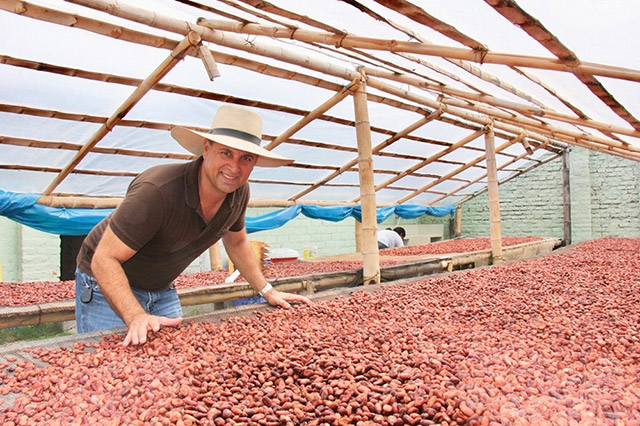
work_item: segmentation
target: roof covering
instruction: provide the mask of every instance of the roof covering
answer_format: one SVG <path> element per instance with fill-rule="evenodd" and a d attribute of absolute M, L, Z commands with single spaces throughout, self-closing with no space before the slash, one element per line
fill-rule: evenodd
<path fill-rule="evenodd" d="M 360 191 L 353 93 L 359 81 L 366 81 L 376 199 L 378 205 L 407 203 L 434 206 L 459 203 L 488 185 L 484 133 L 494 130 L 498 179 L 502 181 L 559 156 L 567 146 L 575 145 L 638 161 L 640 157 L 640 58 L 637 54 L 640 36 L 636 20 L 640 6 L 634 0 L 563 0 L 468 0 L 453 2 L 386 0 L 299 1 L 291 0 L 201 0 L 116 2 L 108 0 L 32 1 L 0 0 L 0 190 L 59 196 L 121 197 L 134 175 L 156 164 L 188 160 L 193 157 L 172 139 L 168 130 L 177 125 L 206 130 L 221 103 L 241 104 L 259 112 L 264 118 L 264 146 L 296 161 L 289 167 L 255 169 L 251 176 L 252 200 L 306 203 L 359 203 Z"/>

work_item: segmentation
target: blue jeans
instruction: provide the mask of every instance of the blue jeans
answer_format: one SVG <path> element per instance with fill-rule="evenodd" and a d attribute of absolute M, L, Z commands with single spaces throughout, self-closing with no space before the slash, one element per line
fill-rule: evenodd
<path fill-rule="evenodd" d="M 125 326 L 124 322 L 111 307 L 102 293 L 94 277 L 83 272 L 76 268 L 76 293 L 75 314 L 78 333 L 85 333 L 90 331 L 111 329 Z M 154 315 L 174 318 L 181 317 L 183 313 L 175 286 L 172 284 L 167 290 L 153 291 L 132 288 L 133 293 L 138 301 L 147 312 Z M 92 289 L 91 301 L 86 302 L 81 301 L 81 296 L 88 287 Z"/>

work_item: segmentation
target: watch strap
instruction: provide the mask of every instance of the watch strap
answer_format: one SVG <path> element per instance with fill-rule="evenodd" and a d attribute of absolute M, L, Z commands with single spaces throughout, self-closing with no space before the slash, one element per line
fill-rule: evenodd
<path fill-rule="evenodd" d="M 272 289 L 273 289 L 273 286 L 269 283 L 267 283 L 258 293 L 259 296 L 263 297 L 266 293 Z"/>

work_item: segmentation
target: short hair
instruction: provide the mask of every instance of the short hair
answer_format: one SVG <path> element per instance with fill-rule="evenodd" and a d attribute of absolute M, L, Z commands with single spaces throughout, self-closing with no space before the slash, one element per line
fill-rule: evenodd
<path fill-rule="evenodd" d="M 396 233 L 397 233 L 404 239 L 406 235 L 405 229 L 401 227 L 397 227 L 393 229 Z"/>

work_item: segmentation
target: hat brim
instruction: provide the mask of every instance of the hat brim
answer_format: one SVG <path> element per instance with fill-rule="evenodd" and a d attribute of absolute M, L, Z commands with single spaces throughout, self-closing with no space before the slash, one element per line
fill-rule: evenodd
<path fill-rule="evenodd" d="M 263 148 L 251 142 L 231 136 L 217 135 L 196 131 L 182 127 L 174 127 L 171 131 L 172 137 L 182 146 L 190 152 L 198 156 L 202 155 L 203 143 L 207 140 L 215 142 L 236 149 L 258 155 L 256 165 L 263 167 L 276 167 L 291 164 L 294 160 L 279 155 Z"/>

